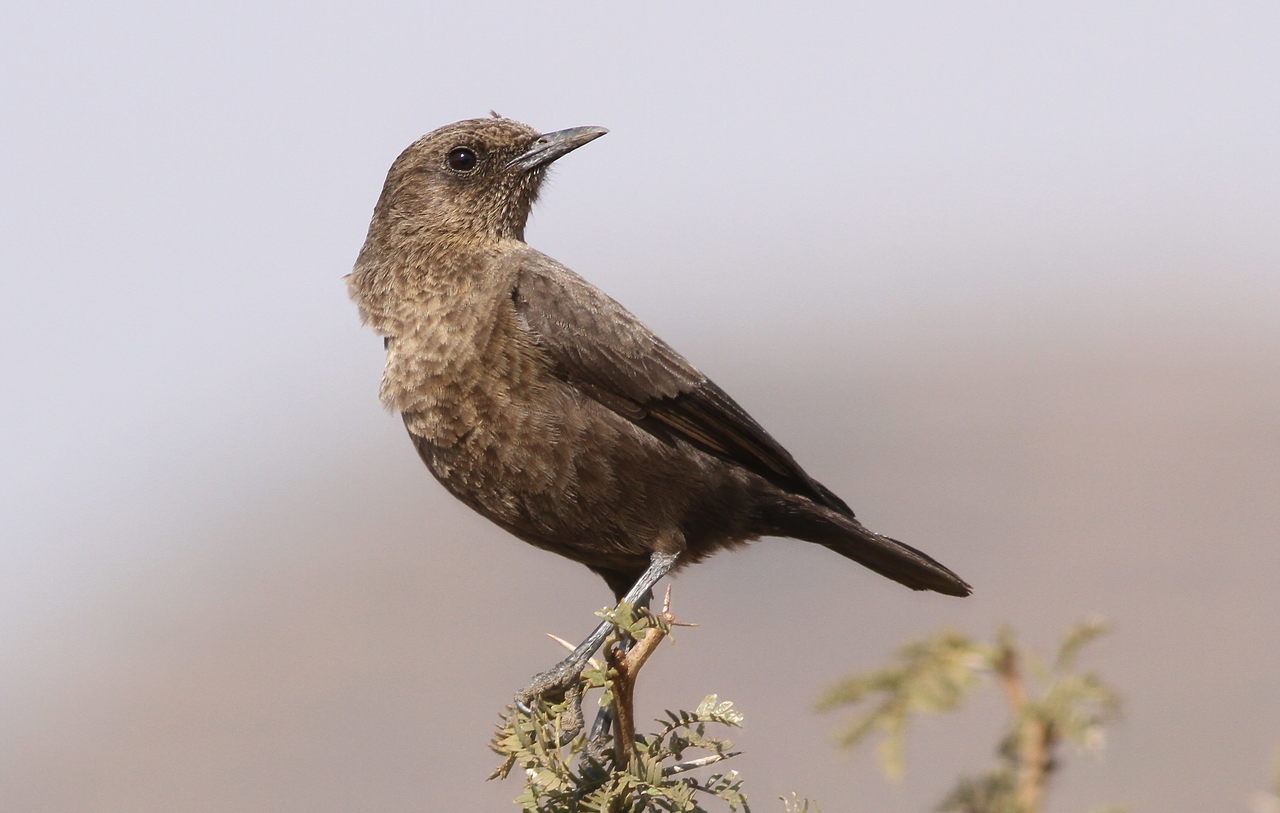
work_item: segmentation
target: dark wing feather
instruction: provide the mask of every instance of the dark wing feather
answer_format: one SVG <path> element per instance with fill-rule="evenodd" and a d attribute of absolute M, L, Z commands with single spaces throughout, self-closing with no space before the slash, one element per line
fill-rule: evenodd
<path fill-rule="evenodd" d="M 791 455 L 728 395 L 614 300 L 570 271 L 540 254 L 527 258 L 519 270 L 512 299 L 523 326 L 550 357 L 557 375 L 595 400 L 643 426 L 669 429 L 701 449 L 741 466 L 790 491 L 797 492 L 846 515 L 854 516 L 845 503 L 802 470 Z"/>

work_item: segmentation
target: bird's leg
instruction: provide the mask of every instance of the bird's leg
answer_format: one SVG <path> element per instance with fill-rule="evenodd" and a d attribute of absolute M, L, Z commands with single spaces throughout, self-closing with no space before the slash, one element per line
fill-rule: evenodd
<path fill-rule="evenodd" d="M 576 682 L 591 656 L 595 653 L 613 628 L 613 623 L 604 620 L 571 654 L 551 669 L 536 675 L 528 686 L 516 695 L 516 702 L 525 707 L 532 701 L 541 697 L 562 695 Z M 635 605 L 650 595 L 653 585 L 671 570 L 678 558 L 677 554 L 653 552 L 648 567 L 620 602 Z"/>

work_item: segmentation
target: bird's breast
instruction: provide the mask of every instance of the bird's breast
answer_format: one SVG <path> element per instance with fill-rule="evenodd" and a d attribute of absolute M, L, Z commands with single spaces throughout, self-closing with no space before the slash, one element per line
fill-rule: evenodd
<path fill-rule="evenodd" d="M 389 385 L 384 383 L 384 396 L 390 393 L 422 458 L 434 475 L 456 496 L 495 521 L 511 526 L 527 527 L 534 516 L 554 516 L 575 491 L 580 461 L 574 461 L 572 446 L 562 442 L 574 408 L 569 392 L 549 377 L 539 354 L 498 325 L 490 335 L 478 335 L 475 342 L 447 353 L 413 352 L 411 345 L 389 351 Z"/>
<path fill-rule="evenodd" d="M 414 435 L 438 444 L 453 445 L 468 436 L 473 442 L 515 440 L 514 435 L 533 435 L 548 429 L 538 417 L 545 413 L 545 361 L 519 330 L 509 298 L 497 296 L 479 300 L 472 298 L 421 302 L 389 342 L 381 390 L 382 401 L 389 407 L 404 414 Z"/>

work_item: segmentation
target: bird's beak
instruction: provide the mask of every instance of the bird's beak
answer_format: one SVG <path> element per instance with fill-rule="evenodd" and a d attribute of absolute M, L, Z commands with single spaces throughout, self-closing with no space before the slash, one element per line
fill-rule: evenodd
<path fill-rule="evenodd" d="M 547 164 L 607 133 L 607 128 L 587 126 L 567 129 L 540 135 L 529 150 L 507 163 L 507 168 L 517 168 L 523 171 L 529 171 Z"/>

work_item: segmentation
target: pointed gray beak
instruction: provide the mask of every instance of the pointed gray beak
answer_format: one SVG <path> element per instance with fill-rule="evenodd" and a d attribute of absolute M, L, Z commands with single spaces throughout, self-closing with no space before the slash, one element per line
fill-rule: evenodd
<path fill-rule="evenodd" d="M 543 134 L 536 140 L 530 149 L 507 164 L 508 169 L 517 168 L 523 171 L 528 171 L 545 165 L 609 132 L 606 128 L 589 126 L 572 128 Z"/>

